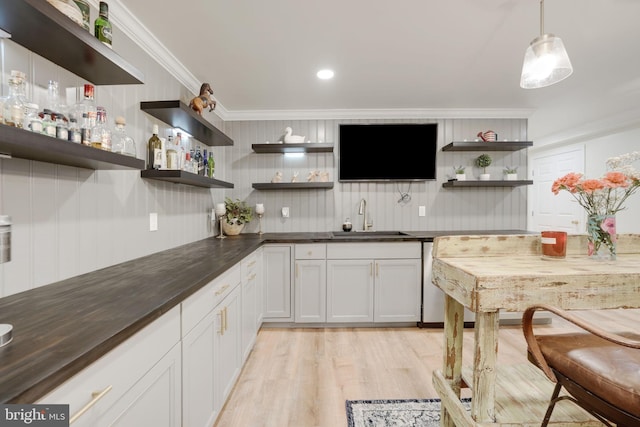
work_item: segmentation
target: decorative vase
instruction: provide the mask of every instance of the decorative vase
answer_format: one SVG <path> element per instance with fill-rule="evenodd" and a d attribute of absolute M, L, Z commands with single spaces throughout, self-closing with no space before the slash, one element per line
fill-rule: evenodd
<path fill-rule="evenodd" d="M 484 173 L 479 175 L 479 180 L 483 181 L 487 181 L 490 180 L 490 174 L 486 173 Z"/>
<path fill-rule="evenodd" d="M 512 181 L 514 181 L 518 179 L 518 177 L 517 173 L 508 173 L 510 174 L 505 174 L 505 180 Z"/>
<path fill-rule="evenodd" d="M 243 229 L 245 225 L 244 223 L 242 224 L 238 224 L 236 223 L 230 224 L 225 220 L 223 218 L 222 225 L 223 232 L 227 235 L 231 236 L 235 235 L 239 235 Z"/>
<path fill-rule="evenodd" d="M 588 252 L 588 256 L 592 259 L 608 261 L 616 259 L 616 244 L 617 240 L 616 227 L 616 220 L 615 215 L 592 215 L 588 217 L 587 224 Z"/>
<path fill-rule="evenodd" d="M 466 179 L 466 174 L 462 173 L 463 174 L 455 174 L 456 180 L 459 181 L 465 181 Z"/>

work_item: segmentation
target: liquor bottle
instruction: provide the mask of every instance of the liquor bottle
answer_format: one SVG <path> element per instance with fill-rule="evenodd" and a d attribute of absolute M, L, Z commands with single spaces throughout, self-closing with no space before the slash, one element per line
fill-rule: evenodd
<path fill-rule="evenodd" d="M 99 8 L 99 15 L 96 19 L 94 23 L 94 33 L 96 38 L 97 38 L 104 44 L 110 48 L 112 48 L 112 27 L 108 17 L 108 5 L 105 1 L 100 1 Z"/>
<path fill-rule="evenodd" d="M 107 151 L 111 151 L 111 132 L 108 126 L 107 121 L 107 117 L 106 110 L 102 107 L 97 107 L 97 122 L 95 127 L 91 131 L 91 146 L 95 148 L 102 149 Z"/>
<path fill-rule="evenodd" d="M 20 95 L 20 87 L 23 81 L 18 77 L 11 77 L 9 80 L 9 95 L 7 99 L 4 103 L 4 121 L 6 125 L 22 128 L 24 123 L 24 105 Z"/>
<path fill-rule="evenodd" d="M 76 118 L 72 116 L 69 120 L 68 135 L 68 141 L 80 144 L 82 142 L 81 137 L 81 131 L 78 123 Z"/>
<path fill-rule="evenodd" d="M 158 125 L 154 123 L 152 131 L 152 137 L 149 139 L 147 147 L 148 148 L 147 169 L 160 169 L 161 165 L 161 156 L 162 144 L 160 139 L 158 136 Z"/>
<path fill-rule="evenodd" d="M 86 112 L 82 114 L 82 120 L 80 129 L 81 137 L 81 141 L 82 145 L 91 146 L 91 129 L 92 131 L 91 120 Z"/>
<path fill-rule="evenodd" d="M 207 168 L 208 171 L 207 176 L 210 178 L 214 178 L 214 174 L 215 162 L 213 156 L 213 155 L 210 151 L 208 159 Z"/>
<path fill-rule="evenodd" d="M 67 121 L 68 110 L 67 106 L 62 103 L 61 102 L 59 94 L 59 86 L 58 81 L 50 80 L 48 85 L 48 89 L 47 98 L 44 108 L 51 110 L 53 112 L 57 119 L 59 115 L 62 115 L 64 120 Z"/>
<path fill-rule="evenodd" d="M 136 149 L 134 140 L 127 134 L 125 128 L 126 122 L 124 117 L 118 116 L 115 120 L 115 129 L 112 135 L 112 152 L 129 156 L 136 157 Z"/>
<path fill-rule="evenodd" d="M 84 84 L 83 99 L 78 103 L 74 107 L 73 112 L 76 118 L 79 119 L 83 118 L 85 113 L 88 122 L 87 127 L 89 130 L 96 126 L 97 110 L 96 105 L 94 97 L 94 93 L 95 87 L 91 84 Z M 82 123 L 80 128 L 84 127 Z M 83 143 L 84 145 L 84 138 Z"/>

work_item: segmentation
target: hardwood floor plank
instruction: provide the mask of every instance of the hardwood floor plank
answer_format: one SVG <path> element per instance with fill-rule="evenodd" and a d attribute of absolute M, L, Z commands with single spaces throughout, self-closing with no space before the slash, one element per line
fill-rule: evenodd
<path fill-rule="evenodd" d="M 432 382 L 432 371 L 442 367 L 443 335 L 442 329 L 398 328 L 286 328 L 267 327 L 260 330 L 256 343 L 231 394 L 216 423 L 215 427 L 339 427 L 346 426 L 345 400 L 377 399 L 438 398 Z M 584 318 L 608 330 L 637 332 L 640 324 L 640 310 L 621 309 L 579 313 Z M 498 365 L 527 364 L 526 346 L 520 325 L 500 327 Z M 536 325 L 538 333 L 555 333 L 568 331 L 573 327 L 559 318 L 548 325 Z M 473 329 L 465 329 L 463 335 L 464 344 L 463 365 L 469 365 L 473 357 Z M 462 389 L 462 397 L 470 396 L 469 389 Z M 532 384 L 531 396 L 524 399 L 534 399 L 533 390 L 538 385 Z M 514 408 L 525 408 L 526 404 L 514 403 Z M 508 390 L 509 395 L 517 395 L 517 390 Z"/>

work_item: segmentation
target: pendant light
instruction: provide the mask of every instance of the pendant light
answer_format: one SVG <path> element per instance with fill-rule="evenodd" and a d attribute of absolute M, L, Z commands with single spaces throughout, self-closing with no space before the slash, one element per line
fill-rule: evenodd
<path fill-rule="evenodd" d="M 559 82 L 570 76 L 573 70 L 570 60 L 561 39 L 552 34 L 544 34 L 544 0 L 540 0 L 540 36 L 535 38 L 530 44 L 525 53 L 520 84 L 522 88 L 529 89 L 546 87 Z"/>

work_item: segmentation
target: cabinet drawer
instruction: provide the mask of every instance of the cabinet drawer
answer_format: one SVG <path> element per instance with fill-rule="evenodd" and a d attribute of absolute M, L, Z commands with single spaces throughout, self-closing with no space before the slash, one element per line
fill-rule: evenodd
<path fill-rule="evenodd" d="M 326 259 L 326 244 L 295 244 L 295 259 Z"/>
<path fill-rule="evenodd" d="M 255 279 L 258 272 L 257 271 L 258 264 L 257 260 L 257 256 L 256 251 L 246 257 L 241 261 L 241 275 L 244 284 L 246 281 Z"/>
<path fill-rule="evenodd" d="M 146 327 L 41 399 L 38 403 L 47 404 L 70 404 L 70 417 L 75 414 L 92 400 L 92 393 L 106 391 L 102 397 L 78 419 L 74 426 L 89 426 L 94 427 L 100 425 L 105 415 L 119 399 L 123 396 L 173 348 L 180 341 L 180 308 L 177 306 Z"/>
<path fill-rule="evenodd" d="M 327 244 L 327 259 L 392 259 L 396 258 L 407 259 L 413 258 L 417 259 L 421 258 L 421 242 L 376 242 L 374 243 L 333 243 Z"/>
<path fill-rule="evenodd" d="M 240 265 L 236 265 L 229 270 L 206 285 L 194 294 L 181 303 L 182 309 L 182 338 L 223 299 L 227 295 L 241 282 L 241 270 Z"/>

